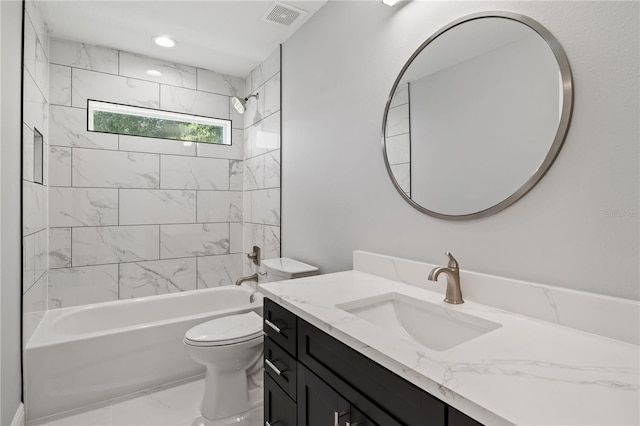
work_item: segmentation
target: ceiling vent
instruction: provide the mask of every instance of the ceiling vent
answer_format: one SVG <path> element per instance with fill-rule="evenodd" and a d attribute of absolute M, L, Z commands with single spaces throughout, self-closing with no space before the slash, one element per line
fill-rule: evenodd
<path fill-rule="evenodd" d="M 262 18 L 263 21 L 275 23 L 287 26 L 291 26 L 302 18 L 307 12 L 279 2 L 274 2 L 272 6 L 267 11 Z"/>

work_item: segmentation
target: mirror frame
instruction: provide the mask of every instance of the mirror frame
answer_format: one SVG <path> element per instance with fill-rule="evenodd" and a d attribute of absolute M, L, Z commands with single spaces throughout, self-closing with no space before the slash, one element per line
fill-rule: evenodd
<path fill-rule="evenodd" d="M 573 91 L 572 74 L 566 53 L 556 38 L 542 25 L 533 19 L 521 14 L 505 11 L 489 11 L 470 14 L 456 20 L 438 30 L 419 46 L 404 65 L 394 83 L 388 98 L 384 112 L 382 127 L 382 151 L 386 167 L 393 184 L 404 200 L 416 209 L 432 217 L 448 220 L 458 221 L 482 218 L 492 215 L 504 209 L 514 203 L 530 191 L 543 177 L 555 160 L 565 140 L 571 119 L 573 103 Z M 444 33 L 464 23 L 483 18 L 501 18 L 516 21 L 528 26 L 544 39 L 556 58 L 560 71 L 562 83 L 562 110 L 556 134 L 552 144 L 543 161 L 533 174 L 519 189 L 499 203 L 480 211 L 462 215 L 451 215 L 435 212 L 420 205 L 407 196 L 393 174 L 386 152 L 386 135 L 387 117 L 394 94 L 403 76 L 413 61 L 431 42 Z"/>

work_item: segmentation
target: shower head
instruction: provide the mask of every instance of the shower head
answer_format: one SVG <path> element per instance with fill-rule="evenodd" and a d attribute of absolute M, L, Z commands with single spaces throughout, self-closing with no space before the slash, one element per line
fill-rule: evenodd
<path fill-rule="evenodd" d="M 254 97 L 257 99 L 259 98 L 259 94 L 253 94 L 246 97 L 243 99 L 241 99 L 235 96 L 231 98 L 234 108 L 239 112 L 237 113 L 243 114 L 246 110 L 246 103 L 250 98 Z"/>

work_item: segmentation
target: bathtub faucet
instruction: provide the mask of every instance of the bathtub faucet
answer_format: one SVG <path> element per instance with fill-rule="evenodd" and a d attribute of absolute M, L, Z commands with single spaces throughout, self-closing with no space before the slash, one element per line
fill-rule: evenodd
<path fill-rule="evenodd" d="M 238 286 L 245 282 L 253 281 L 258 282 L 258 273 L 254 273 L 254 274 L 245 277 L 241 277 L 236 281 L 235 285 Z"/>

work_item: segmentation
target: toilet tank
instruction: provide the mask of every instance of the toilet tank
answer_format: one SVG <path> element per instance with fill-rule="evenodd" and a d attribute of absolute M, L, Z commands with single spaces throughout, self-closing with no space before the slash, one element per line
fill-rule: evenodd
<path fill-rule="evenodd" d="M 319 274 L 319 269 L 317 267 L 310 265 L 288 258 L 275 258 L 273 259 L 267 259 L 263 260 L 267 275 L 266 278 L 266 282 L 281 281 L 315 275 Z"/>

